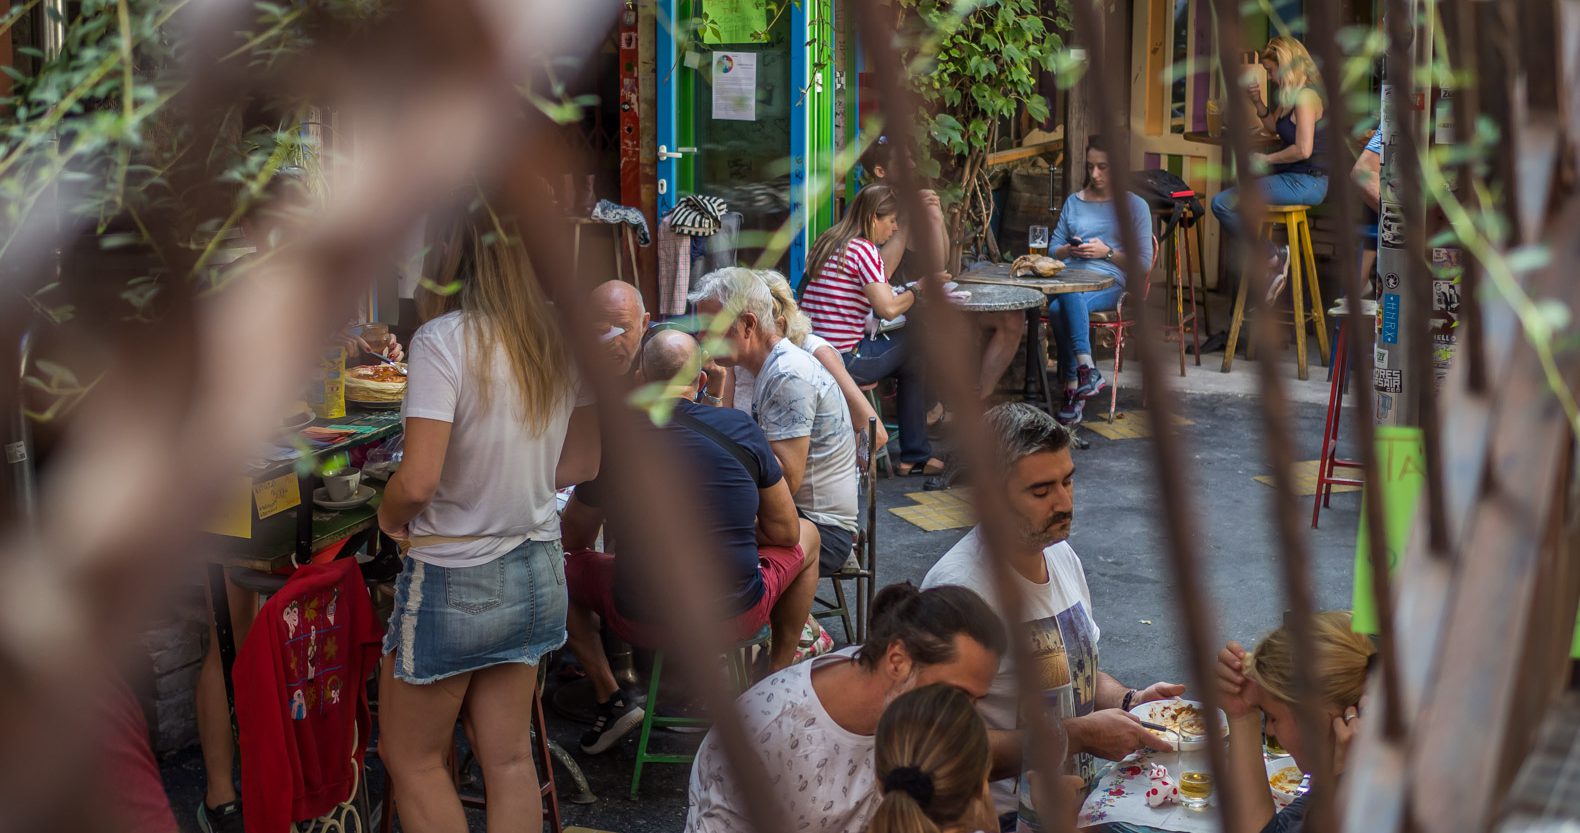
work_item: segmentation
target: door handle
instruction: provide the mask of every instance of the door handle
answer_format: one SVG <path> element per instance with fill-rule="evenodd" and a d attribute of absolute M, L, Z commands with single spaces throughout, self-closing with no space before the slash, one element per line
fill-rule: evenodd
<path fill-rule="evenodd" d="M 683 156 L 689 153 L 693 154 L 697 152 L 697 148 L 693 147 L 680 147 L 673 151 L 669 151 L 665 145 L 659 145 L 657 152 L 657 157 L 659 161 L 664 161 L 683 158 Z"/>

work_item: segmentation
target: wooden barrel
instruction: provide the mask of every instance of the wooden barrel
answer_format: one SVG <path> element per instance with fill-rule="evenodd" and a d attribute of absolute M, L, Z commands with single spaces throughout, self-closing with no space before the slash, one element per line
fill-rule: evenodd
<path fill-rule="evenodd" d="M 1002 252 L 1018 255 L 1027 253 L 1027 229 L 1032 225 L 1053 225 L 1055 217 L 1049 208 L 1050 192 L 1056 172 L 1046 169 L 1028 168 L 1013 171 L 1010 178 L 1003 216 L 998 237 Z"/>

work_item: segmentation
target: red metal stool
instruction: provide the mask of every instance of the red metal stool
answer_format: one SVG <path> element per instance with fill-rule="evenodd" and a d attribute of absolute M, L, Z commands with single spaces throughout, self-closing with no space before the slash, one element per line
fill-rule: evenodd
<path fill-rule="evenodd" d="M 1318 462 L 1317 487 L 1315 492 L 1311 526 L 1317 529 L 1321 510 L 1329 506 L 1333 486 L 1363 486 L 1365 481 L 1336 476 L 1339 468 L 1362 469 L 1360 461 L 1339 457 L 1337 447 L 1342 422 L 1341 418 L 1343 394 L 1350 374 L 1350 367 L 1346 331 L 1350 324 L 1350 311 L 1346 300 L 1342 299 L 1327 314 L 1341 321 L 1337 341 L 1334 347 L 1329 397 L 1325 421 L 1321 455 Z M 1377 307 L 1376 301 L 1363 300 L 1359 306 L 1363 321 L 1375 320 Z"/>

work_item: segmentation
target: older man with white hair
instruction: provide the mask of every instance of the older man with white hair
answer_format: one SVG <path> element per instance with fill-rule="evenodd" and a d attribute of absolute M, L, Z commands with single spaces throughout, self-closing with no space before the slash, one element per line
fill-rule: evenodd
<path fill-rule="evenodd" d="M 851 555 L 858 508 L 856 447 L 847 404 L 836 381 L 815 358 L 777 333 L 772 296 L 766 283 L 749 269 L 733 267 L 712 272 L 702 277 L 689 297 L 704 317 L 724 316 L 730 322 L 723 332 L 727 355 L 714 356 L 720 365 L 745 367 L 757 377 L 752 413 L 778 459 L 800 514 L 817 526 L 821 536 L 820 567 L 824 575 L 839 570 Z"/>

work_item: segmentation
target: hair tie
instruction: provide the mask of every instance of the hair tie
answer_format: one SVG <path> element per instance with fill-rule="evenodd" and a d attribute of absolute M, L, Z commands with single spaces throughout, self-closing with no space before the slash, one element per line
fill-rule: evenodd
<path fill-rule="evenodd" d="M 924 811 L 934 795 L 934 786 L 932 777 L 918 767 L 904 766 L 893 769 L 884 777 L 883 786 L 885 792 L 903 791 L 909 794 Z"/>

